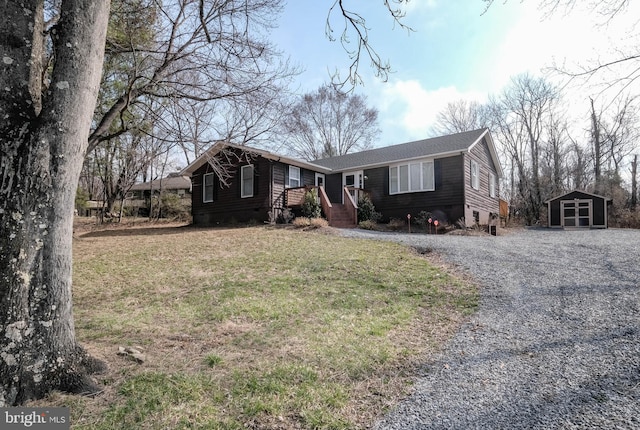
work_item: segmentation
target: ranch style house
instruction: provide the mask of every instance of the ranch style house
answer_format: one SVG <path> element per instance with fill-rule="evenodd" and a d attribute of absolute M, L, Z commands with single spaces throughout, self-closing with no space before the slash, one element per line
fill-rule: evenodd
<path fill-rule="evenodd" d="M 467 226 L 478 224 L 488 224 L 499 215 L 499 183 L 502 173 L 495 146 L 487 128 L 368 150 L 309 162 L 250 147 L 218 142 L 184 169 L 180 175 L 191 176 L 193 224 L 198 225 L 216 225 L 231 222 L 272 221 L 280 217 L 286 209 L 293 211 L 300 208 L 306 191 L 316 188 L 324 215 L 333 227 L 352 227 L 357 224 L 357 202 L 364 193 L 368 194 L 384 222 L 393 218 L 406 219 L 408 214 L 414 217 L 422 211 L 430 212 L 442 222 L 454 223 L 462 219 Z"/>

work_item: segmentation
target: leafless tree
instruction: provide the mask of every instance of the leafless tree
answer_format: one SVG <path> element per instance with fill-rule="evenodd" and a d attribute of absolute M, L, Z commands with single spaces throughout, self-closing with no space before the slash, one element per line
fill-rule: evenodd
<path fill-rule="evenodd" d="M 556 88 L 542 78 L 535 78 L 529 75 L 520 75 L 512 79 L 511 84 L 500 96 L 491 98 L 489 105 L 491 128 L 495 133 L 503 151 L 512 162 L 517 171 L 516 181 L 517 193 L 520 198 L 526 222 L 531 225 L 539 220 L 543 199 L 540 164 L 542 150 L 550 135 L 549 131 L 553 112 L 558 101 L 559 95 Z"/>
<path fill-rule="evenodd" d="M 589 8 L 590 8 L 602 16 L 606 19 L 610 19 L 625 11 L 628 6 L 630 0 L 600 0 L 598 1 L 592 1 L 587 4 Z M 571 12 L 577 5 L 583 5 L 586 3 L 581 0 L 539 0 L 540 7 L 549 14 L 556 13 L 562 13 L 566 14 Z M 488 10 L 496 0 L 482 0 L 485 4 L 485 10 Z"/>
<path fill-rule="evenodd" d="M 354 94 L 346 94 L 329 85 L 324 85 L 314 92 L 303 95 L 283 119 L 282 125 L 286 139 L 287 150 L 294 155 L 307 160 L 311 160 L 342 155 L 358 150 L 363 150 L 371 147 L 377 137 L 379 130 L 377 121 L 378 111 L 367 106 L 365 96 Z"/>
<path fill-rule="evenodd" d="M 553 66 L 554 70 L 570 79 L 593 83 L 595 78 L 607 73 L 608 76 L 603 78 L 603 82 L 601 86 L 601 91 L 613 90 L 617 96 L 626 92 L 640 77 L 640 53 L 638 49 L 640 45 L 637 40 L 637 32 L 629 35 L 636 38 L 629 46 L 615 46 L 614 53 L 605 58 L 595 58 L 585 63 L 574 66 L 568 66 L 564 64 Z M 587 8 L 600 17 L 601 25 L 610 25 L 613 19 L 626 13 L 631 0 L 602 0 L 585 2 L 581 0 L 539 0 L 539 7 L 549 16 L 555 14 L 570 14 L 578 7 Z M 492 6 L 495 0 L 482 0 L 486 5 L 486 9 Z"/>
<path fill-rule="evenodd" d="M 606 109 L 597 109 L 594 99 L 590 99 L 591 132 L 592 140 L 591 148 L 593 156 L 593 165 L 595 180 L 594 188 L 597 193 L 604 193 L 604 172 L 610 177 L 619 177 L 621 173 L 621 166 L 626 158 L 638 148 L 638 140 L 640 136 L 639 113 L 640 108 L 635 97 L 626 96 L 611 103 L 605 102 Z"/>
<path fill-rule="evenodd" d="M 372 68 L 376 77 L 386 81 L 392 70 L 390 63 L 381 59 L 379 54 L 369 41 L 369 29 L 366 23 L 366 19 L 362 13 L 351 10 L 345 6 L 348 0 L 334 0 L 326 19 L 325 34 L 330 41 L 337 41 L 335 28 L 342 27 L 339 38 L 341 44 L 351 60 L 348 74 L 344 78 L 337 70 L 332 77 L 332 83 L 338 88 L 342 88 L 347 84 L 353 87 L 363 82 L 359 71 L 360 67 L 360 62 L 364 56 L 369 59 Z M 384 4 L 394 24 L 409 32 L 413 30 L 401 21 L 406 15 L 402 7 L 411 0 L 383 0 Z"/>
<path fill-rule="evenodd" d="M 566 190 L 565 184 L 566 184 L 569 169 L 566 160 L 566 156 L 570 150 L 569 143 L 572 140 L 569 134 L 567 122 L 557 110 L 552 110 L 549 114 L 546 126 L 546 136 L 541 146 L 541 179 L 543 190 L 544 198 L 557 195 Z"/>
<path fill-rule="evenodd" d="M 122 14 L 129 16 L 132 8 L 142 8 L 157 22 L 146 39 L 123 37 L 126 43 L 118 44 L 106 58 L 123 66 L 105 68 L 106 71 L 115 70 L 112 80 L 106 72 L 103 87 L 107 86 L 111 91 L 103 91 L 99 105 L 102 109 L 95 118 L 97 124 L 90 137 L 90 150 L 101 142 L 129 129 L 129 125 L 121 119 L 135 105 L 141 110 L 154 106 L 153 114 L 159 119 L 167 108 L 174 114 L 190 101 L 216 104 L 216 111 L 225 112 L 247 103 L 254 103 L 260 96 L 263 101 L 277 98 L 296 71 L 280 60 L 280 53 L 264 38 L 264 31 L 272 28 L 282 6 L 279 0 L 225 0 L 217 2 L 182 0 L 166 5 L 150 0 L 119 0 L 125 9 Z M 149 102 L 149 99 L 163 100 L 161 104 Z M 218 140 L 228 136 L 217 136 Z"/>
<path fill-rule="evenodd" d="M 437 113 L 436 121 L 432 129 L 432 134 L 436 136 L 451 134 L 479 129 L 487 126 L 489 122 L 488 115 L 488 108 L 479 102 L 460 99 L 460 100 L 449 102 L 443 111 Z"/>
<path fill-rule="evenodd" d="M 567 164 L 566 189 L 573 189 L 586 190 L 588 186 L 592 181 L 592 176 L 588 173 L 590 172 L 589 151 L 575 139 L 569 136 L 570 143 L 568 148 L 567 157 Z"/>

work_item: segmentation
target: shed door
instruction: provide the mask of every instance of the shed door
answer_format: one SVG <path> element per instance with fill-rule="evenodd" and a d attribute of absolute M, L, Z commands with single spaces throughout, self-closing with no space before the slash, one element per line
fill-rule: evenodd
<path fill-rule="evenodd" d="M 590 227 L 592 224 L 592 201 L 588 199 L 586 200 L 574 199 L 576 200 L 565 200 L 561 201 L 562 227 Z"/>

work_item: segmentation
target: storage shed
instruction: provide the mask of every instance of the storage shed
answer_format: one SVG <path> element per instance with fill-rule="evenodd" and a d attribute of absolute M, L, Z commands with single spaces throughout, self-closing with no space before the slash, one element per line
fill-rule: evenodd
<path fill-rule="evenodd" d="M 578 190 L 575 190 L 546 201 L 548 210 L 548 227 L 555 228 L 608 228 L 608 209 L 611 199 L 606 197 Z"/>

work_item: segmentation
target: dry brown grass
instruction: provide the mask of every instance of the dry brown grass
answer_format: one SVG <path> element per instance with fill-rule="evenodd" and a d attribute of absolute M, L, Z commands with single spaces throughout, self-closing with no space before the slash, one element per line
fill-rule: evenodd
<path fill-rule="evenodd" d="M 348 239 L 292 229 L 261 227 L 226 229 L 198 229 L 175 225 L 138 224 L 128 228 L 83 226 L 76 229 L 74 295 L 77 334 L 89 353 L 107 362 L 109 370 L 98 378 L 105 392 L 94 399 L 55 394 L 42 403 L 71 406 L 73 428 L 109 429 L 114 428 L 270 428 L 293 429 L 322 428 L 365 428 L 409 391 L 418 366 L 429 359 L 455 331 L 477 303 L 477 290 L 468 282 L 449 276 L 445 266 L 396 244 Z M 116 354 L 119 345 L 143 347 L 147 360 L 141 364 Z"/>

